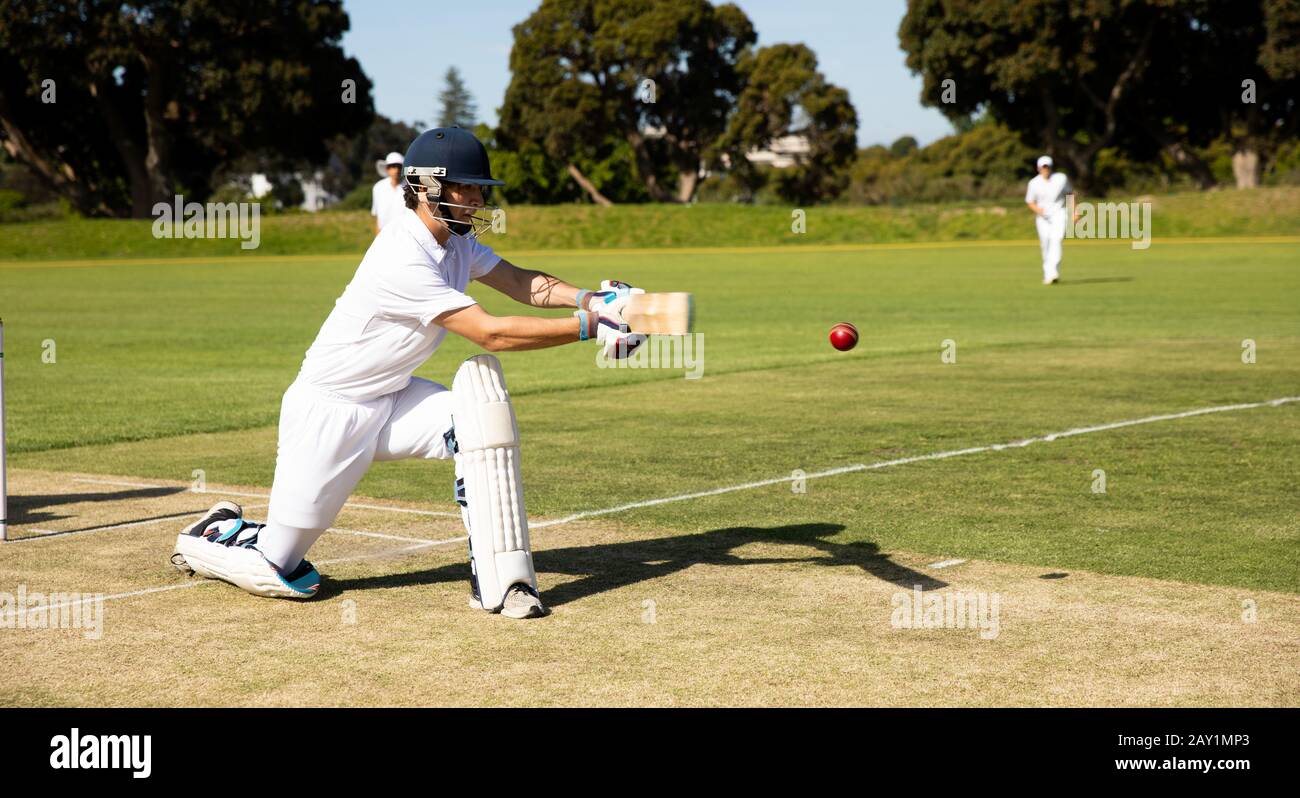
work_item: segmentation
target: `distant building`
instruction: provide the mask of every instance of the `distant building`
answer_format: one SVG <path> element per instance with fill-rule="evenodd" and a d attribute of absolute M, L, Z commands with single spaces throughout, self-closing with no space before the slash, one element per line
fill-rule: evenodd
<path fill-rule="evenodd" d="M 747 152 L 745 156 L 748 161 L 755 164 L 768 166 L 778 169 L 783 169 L 795 166 L 810 153 L 810 145 L 808 139 L 801 135 L 789 135 L 772 140 L 766 148 L 756 148 Z"/>
<path fill-rule="evenodd" d="M 302 175 L 295 173 L 295 177 L 299 182 L 304 196 L 304 200 L 299 207 L 304 210 L 314 212 L 338 201 L 337 197 L 323 189 L 322 180 L 324 175 L 323 171 L 318 170 L 308 179 L 303 179 Z M 264 173 L 253 173 L 250 178 L 252 196 L 259 199 L 271 192 L 273 185 Z"/>
<path fill-rule="evenodd" d="M 784 169 L 798 165 L 811 151 L 811 146 L 806 136 L 796 134 L 776 138 L 765 147 L 752 149 L 745 154 L 746 160 L 754 164 L 767 166 L 777 169 Z M 662 138 L 667 130 L 661 126 L 648 126 L 641 128 L 642 135 L 648 139 Z M 724 170 L 729 170 L 731 166 L 730 157 L 723 153 L 721 160 Z M 702 168 L 699 173 L 701 177 L 709 177 L 712 171 Z"/>

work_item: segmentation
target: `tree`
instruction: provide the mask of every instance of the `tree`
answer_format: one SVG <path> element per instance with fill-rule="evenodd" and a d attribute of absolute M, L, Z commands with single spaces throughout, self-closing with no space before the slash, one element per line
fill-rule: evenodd
<path fill-rule="evenodd" d="M 477 110 L 472 96 L 463 81 L 459 72 L 455 66 L 450 66 L 445 76 L 445 88 L 439 95 L 440 108 L 438 127 L 458 126 L 471 131 L 475 126 Z"/>
<path fill-rule="evenodd" d="M 1262 169 L 1280 145 L 1296 136 L 1297 96 L 1300 92 L 1297 64 L 1300 59 L 1300 5 L 1292 0 L 1217 3 L 1206 0 L 1181 0 L 1172 5 L 1178 13 L 1175 22 L 1159 29 L 1143 74 L 1144 88 L 1126 107 L 1127 117 L 1167 156 L 1196 179 L 1203 188 L 1216 184 L 1216 178 L 1201 152 L 1221 142 L 1230 147 L 1237 186 L 1257 186 Z"/>
<path fill-rule="evenodd" d="M 915 137 L 908 135 L 897 138 L 890 146 L 889 151 L 891 156 L 897 158 L 901 158 L 916 152 L 919 148 L 919 143 Z"/>
<path fill-rule="evenodd" d="M 984 0 L 911 0 L 898 34 L 910 68 L 924 77 L 923 101 L 955 120 L 983 109 L 1038 149 L 1047 149 L 1070 167 L 1077 182 L 1092 189 L 1097 155 L 1112 147 L 1141 162 L 1164 155 L 1207 187 L 1215 178 L 1196 150 L 1225 135 L 1233 140 L 1240 185 L 1257 181 L 1262 159 L 1259 154 L 1296 132 L 1297 63 L 1300 59 L 1300 8 L 1294 0 L 1160 0 Z M 956 102 L 941 103 L 940 86 L 948 78 L 956 82 Z M 1258 91 L 1257 103 L 1243 102 L 1243 79 L 1251 79 Z"/>
<path fill-rule="evenodd" d="M 754 52 L 756 36 L 748 17 L 733 4 L 713 6 L 704 0 L 544 0 L 538 10 L 514 29 L 515 43 L 511 53 L 512 77 L 501 113 L 499 140 L 508 148 L 529 142 L 560 163 L 595 203 L 612 203 L 603 181 L 588 173 L 583 164 L 618 164 L 623 150 L 630 153 L 647 197 L 655 201 L 690 202 L 708 170 L 723 167 L 746 171 L 745 151 L 783 135 L 802 135 L 811 143 L 809 157 L 780 176 L 790 195 L 813 197 L 833 195 L 845 176 L 830 177 L 830 171 L 852 160 L 857 119 L 844 90 L 827 83 L 816 67 L 816 57 L 804 45 L 777 45 Z"/>
<path fill-rule="evenodd" d="M 376 161 L 392 151 L 404 153 L 420 132 L 418 123 L 414 126 L 376 114 L 371 124 L 364 130 L 356 134 L 335 136 L 328 144 L 329 158 L 322 182 L 323 188 L 335 196 L 344 197 L 360 183 L 371 185 L 380 177 L 373 168 Z"/>
<path fill-rule="evenodd" d="M 115 0 L 0 0 L 0 143 L 11 156 L 31 167 L 83 214 L 148 217 L 155 202 L 167 200 L 178 190 L 205 196 L 217 167 L 259 150 L 286 160 L 325 161 L 329 138 L 365 129 L 373 114 L 369 82 L 356 61 L 346 57 L 338 44 L 349 23 L 340 0 L 284 0 L 236 5 L 217 0 Z"/>
<path fill-rule="evenodd" d="M 951 119 L 976 113 L 982 106 L 1024 138 L 1051 152 L 1068 167 L 1079 185 L 1089 187 L 1096 153 L 1117 141 L 1123 119 L 1121 103 L 1134 93 L 1150 55 L 1153 38 L 1162 23 L 1168 23 L 1168 7 L 1132 0 L 988 0 L 910 0 L 898 34 L 911 71 L 923 75 L 922 103 L 937 107 Z M 955 81 L 955 101 L 941 102 L 942 81 Z"/>
<path fill-rule="evenodd" d="M 1257 1 L 1213 4 L 1201 12 L 1191 36 L 1198 40 L 1197 50 L 1214 53 L 1213 58 L 1194 59 L 1188 95 L 1202 98 L 1195 108 L 1173 108 L 1168 115 L 1197 131 L 1196 144 L 1206 145 L 1215 137 L 1225 136 L 1232 145 L 1234 178 L 1239 188 L 1257 187 L 1264 168 L 1284 142 L 1293 141 L 1300 129 L 1300 16 L 1300 4 L 1292 0 Z M 1193 121 L 1187 118 L 1188 113 L 1200 114 Z"/>
<path fill-rule="evenodd" d="M 848 185 L 848 168 L 855 156 L 857 117 L 845 90 L 829 83 L 817 69 L 816 55 L 805 45 L 778 44 L 745 54 L 738 67 L 744 84 L 726 133 L 714 148 L 715 153 L 725 153 L 742 173 L 750 168 L 742 153 L 787 136 L 799 137 L 808 143 L 807 153 L 796 155 L 796 165 L 772 173 L 778 195 L 790 202 L 805 204 L 834 198 Z"/>
<path fill-rule="evenodd" d="M 543 0 L 539 8 L 515 28 L 510 63 L 512 75 L 500 116 L 500 126 L 510 139 L 535 143 L 549 157 L 559 161 L 595 202 L 610 202 L 579 165 L 583 161 L 598 162 L 619 148 L 614 141 L 621 140 L 630 150 L 645 190 L 653 200 L 686 202 L 693 198 L 713 147 L 725 129 L 740 84 L 735 62 L 755 40 L 754 29 L 743 12 L 731 3 L 715 7 L 703 0 Z"/>
<path fill-rule="evenodd" d="M 1005 197 L 1016 192 L 1023 196 L 1025 180 L 1031 175 L 1035 152 L 1020 141 L 1019 137 L 1000 124 L 981 117 L 966 130 L 940 139 L 923 148 L 918 148 L 901 155 L 894 151 L 901 148 L 878 145 L 860 150 L 851 171 L 852 178 L 848 193 L 850 201 L 870 204 L 921 202 L 945 202 Z"/>

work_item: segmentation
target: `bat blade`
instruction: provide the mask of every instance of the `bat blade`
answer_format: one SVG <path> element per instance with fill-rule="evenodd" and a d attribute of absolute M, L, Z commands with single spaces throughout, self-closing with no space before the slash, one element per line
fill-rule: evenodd
<path fill-rule="evenodd" d="M 623 316 L 632 332 L 656 335 L 685 335 L 693 331 L 694 311 L 693 297 L 690 293 L 676 292 L 654 293 L 634 294 L 630 297 Z"/>

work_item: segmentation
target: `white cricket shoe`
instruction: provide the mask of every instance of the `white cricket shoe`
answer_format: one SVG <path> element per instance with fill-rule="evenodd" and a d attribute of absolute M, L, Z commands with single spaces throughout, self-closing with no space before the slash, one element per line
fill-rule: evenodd
<path fill-rule="evenodd" d="M 508 589 L 501 612 L 503 616 L 515 619 L 524 619 L 542 617 L 549 614 L 549 610 L 544 606 L 538 594 L 529 585 L 515 584 Z"/>
<path fill-rule="evenodd" d="M 525 619 L 541 617 L 548 615 L 549 611 L 542 602 L 539 595 L 529 585 L 518 583 L 508 588 L 502 607 L 498 611 L 501 615 L 514 619 Z M 472 593 L 468 601 L 468 606 L 473 609 L 485 609 L 477 595 Z"/>
<path fill-rule="evenodd" d="M 267 560 L 256 547 L 258 533 L 265 526 L 242 519 L 242 509 L 237 503 L 222 501 L 214 505 L 200 522 L 179 534 L 171 561 L 173 566 L 186 573 L 225 581 L 258 596 L 306 599 L 313 597 L 319 588 L 320 575 L 306 559 L 291 573 L 286 573 Z"/>

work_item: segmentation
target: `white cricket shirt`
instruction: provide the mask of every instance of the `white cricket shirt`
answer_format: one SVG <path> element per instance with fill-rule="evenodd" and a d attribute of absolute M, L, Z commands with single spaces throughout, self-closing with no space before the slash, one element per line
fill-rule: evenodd
<path fill-rule="evenodd" d="M 399 179 L 395 186 L 388 177 L 384 177 L 372 187 L 372 205 L 371 214 L 377 218 L 381 231 L 400 215 L 400 211 L 407 211 L 403 195 L 403 180 Z"/>
<path fill-rule="evenodd" d="M 364 402 L 407 387 L 413 372 L 435 352 L 447 330 L 430 322 L 442 313 L 476 304 L 464 291 L 470 281 L 490 272 L 501 260 L 491 248 L 476 241 L 452 235 L 444 246 L 439 244 L 414 211 L 406 210 L 377 236 L 306 354 L 297 380 L 350 399 Z"/>
<path fill-rule="evenodd" d="M 1053 172 L 1045 181 L 1041 174 L 1037 175 L 1029 181 L 1025 201 L 1035 203 L 1050 217 L 1066 211 L 1066 196 L 1074 192 L 1064 172 Z"/>

